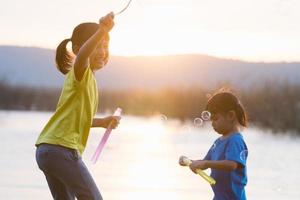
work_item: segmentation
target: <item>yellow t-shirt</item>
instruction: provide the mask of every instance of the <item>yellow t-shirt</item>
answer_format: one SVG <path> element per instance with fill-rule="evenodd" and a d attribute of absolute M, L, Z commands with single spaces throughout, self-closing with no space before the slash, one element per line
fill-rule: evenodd
<path fill-rule="evenodd" d="M 89 66 L 85 71 L 81 81 L 76 80 L 73 68 L 67 73 L 61 95 L 55 112 L 46 125 L 37 140 L 36 145 L 44 143 L 59 145 L 78 150 L 82 154 L 85 148 L 93 118 L 97 110 L 98 104 L 98 98 L 97 83 L 92 71 Z"/>

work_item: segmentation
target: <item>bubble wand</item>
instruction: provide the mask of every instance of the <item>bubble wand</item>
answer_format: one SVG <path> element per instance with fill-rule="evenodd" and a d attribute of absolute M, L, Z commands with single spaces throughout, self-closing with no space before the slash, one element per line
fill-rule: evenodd
<path fill-rule="evenodd" d="M 114 13 L 115 16 L 120 14 L 124 12 L 129 6 L 130 5 L 132 0 L 129 0 L 129 1 L 125 7 L 121 10 L 118 12 Z"/>
<path fill-rule="evenodd" d="M 92 157 L 91 160 L 93 163 L 94 164 L 96 163 L 103 149 L 104 145 L 105 145 L 112 130 L 111 127 L 112 122 L 111 121 L 109 125 L 105 132 Z M 121 10 L 118 12 L 114 13 L 114 16 L 119 15 L 124 12 L 128 8 L 131 3 L 132 0 L 129 0 L 129 1 L 125 7 Z M 122 110 L 121 108 L 117 108 L 113 115 L 114 116 L 119 117 L 119 121 L 121 118 L 121 114 Z"/>
<path fill-rule="evenodd" d="M 203 171 L 200 169 L 196 169 L 196 173 L 202 177 L 204 179 L 211 185 L 215 185 L 216 183 L 216 182 L 213 178 L 208 175 Z M 192 161 L 186 157 L 185 156 L 181 156 L 180 159 L 182 159 L 182 160 L 186 167 L 187 166 L 188 166 L 192 164 Z"/>
<path fill-rule="evenodd" d="M 96 163 L 105 145 L 112 130 L 111 125 L 112 125 L 112 121 L 111 121 L 108 126 L 103 136 L 96 149 L 96 150 L 93 155 L 91 159 L 94 165 Z M 122 109 L 121 108 L 117 108 L 114 113 L 113 116 L 118 117 L 118 120 L 122 119 L 121 118 Z"/>

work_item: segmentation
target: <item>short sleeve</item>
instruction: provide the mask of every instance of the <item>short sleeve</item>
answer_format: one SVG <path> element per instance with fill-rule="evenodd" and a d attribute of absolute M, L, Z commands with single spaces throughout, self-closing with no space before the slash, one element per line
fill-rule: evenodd
<path fill-rule="evenodd" d="M 70 73 L 70 78 L 69 76 L 71 84 L 72 85 L 76 87 L 76 88 L 80 88 L 86 84 L 88 79 L 89 79 L 89 78 L 91 71 L 90 67 L 88 66 L 85 70 L 83 75 L 80 81 L 77 80 L 75 74 L 75 70 L 73 66 L 71 70 L 69 73 Z"/>
<path fill-rule="evenodd" d="M 210 148 L 203 160 L 212 160 L 212 155 L 211 157 L 212 151 L 216 146 L 217 140 L 216 140 L 212 146 Z"/>
<path fill-rule="evenodd" d="M 246 145 L 244 141 L 241 137 L 233 137 L 228 143 L 225 154 L 225 159 L 228 160 L 234 161 L 238 163 L 244 167 L 246 166 L 246 162 L 248 155 L 248 150 Z"/>
<path fill-rule="evenodd" d="M 72 72 L 73 80 L 78 83 L 75 84 L 81 84 L 85 82 L 86 82 L 86 80 L 89 76 L 89 74 L 91 70 L 92 69 L 88 66 L 87 66 L 84 72 L 80 81 L 77 80 L 75 74 L 75 68 L 73 67 Z"/>
<path fill-rule="evenodd" d="M 211 160 L 211 153 L 210 152 L 212 151 L 209 150 L 203 160 Z"/>

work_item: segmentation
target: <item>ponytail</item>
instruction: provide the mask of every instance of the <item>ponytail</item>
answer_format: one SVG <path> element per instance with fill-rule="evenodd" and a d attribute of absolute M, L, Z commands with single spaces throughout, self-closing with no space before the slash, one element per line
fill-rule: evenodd
<path fill-rule="evenodd" d="M 58 69 L 61 73 L 66 74 L 69 72 L 72 65 L 73 60 L 73 56 L 68 52 L 67 47 L 66 48 L 68 42 L 72 40 L 70 39 L 65 39 L 59 44 L 56 50 L 56 65 Z"/>
<path fill-rule="evenodd" d="M 56 59 L 55 57 L 57 69 L 61 72 L 61 73 L 66 74 L 70 71 L 74 57 L 74 55 L 70 52 L 68 52 L 67 47 L 68 42 L 72 41 L 72 50 L 76 44 L 79 48 L 99 29 L 99 24 L 95 23 L 91 23 L 87 22 L 89 23 L 84 23 L 80 24 L 74 28 L 71 38 L 73 39 L 66 39 L 61 42 L 58 46 L 56 50 Z M 109 36 L 107 35 L 107 36 L 109 40 Z"/>
<path fill-rule="evenodd" d="M 237 117 L 238 121 L 240 124 L 241 125 L 245 127 L 247 127 L 248 122 L 246 113 L 244 108 L 240 102 L 238 102 L 236 106 L 235 112 L 236 112 Z"/>

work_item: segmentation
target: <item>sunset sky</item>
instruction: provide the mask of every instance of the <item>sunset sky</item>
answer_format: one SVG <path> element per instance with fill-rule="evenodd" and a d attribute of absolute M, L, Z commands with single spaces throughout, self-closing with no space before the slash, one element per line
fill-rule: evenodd
<path fill-rule="evenodd" d="M 189 54 L 205 54 L 222 57 L 255 61 L 300 61 L 300 28 L 299 24 L 300 14 L 300 1 L 294 0 L 174 0 L 132 0 L 130 7 L 122 14 L 115 19 L 115 27 L 111 33 L 111 54 L 127 56 L 144 55 Z M 89 0 L 85 1 L 57 0 L 46 1 L 30 0 L 23 1 L 19 0 L 13 0 L 7 1 L 1 0 L 0 17 L 0 45 L 14 45 L 44 47 L 54 49 L 64 38 L 70 38 L 73 28 L 80 23 L 90 21 L 97 22 L 99 18 L 110 11 L 118 11 L 127 4 L 128 0 Z"/>

